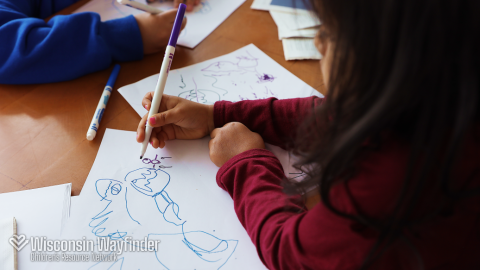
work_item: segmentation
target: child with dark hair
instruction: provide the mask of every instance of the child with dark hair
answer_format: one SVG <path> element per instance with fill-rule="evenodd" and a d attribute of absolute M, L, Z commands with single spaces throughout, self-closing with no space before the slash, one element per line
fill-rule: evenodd
<path fill-rule="evenodd" d="M 366 0 L 310 0 L 311 7 L 323 24 L 316 38 L 316 45 L 324 57 L 320 63 L 327 94 L 325 99 L 315 97 L 284 100 L 271 99 L 233 102 L 221 101 L 209 106 L 170 96 L 163 96 L 159 113 L 149 119 L 145 116 L 139 124 L 137 142 L 143 142 L 146 120 L 155 128 L 150 141 L 154 147 L 164 147 L 168 139 L 195 139 L 210 135 L 210 158 L 220 169 L 217 175 L 217 184 L 232 196 L 237 215 L 256 246 L 260 259 L 270 269 L 480 269 L 480 34 L 480 1 Z M 287 181 L 278 158 L 264 148 L 264 142 L 294 150 L 301 160 L 295 165 L 307 174 L 300 182 Z M 297 198 L 313 193 L 320 195 L 321 201 L 309 210 Z M 143 98 L 143 105 L 150 109 L 153 92 Z"/>

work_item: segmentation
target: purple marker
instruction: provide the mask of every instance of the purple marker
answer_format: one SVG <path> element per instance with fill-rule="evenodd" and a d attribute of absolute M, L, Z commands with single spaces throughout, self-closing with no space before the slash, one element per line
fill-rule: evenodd
<path fill-rule="evenodd" d="M 148 120 L 154 115 L 158 113 L 159 108 L 163 94 L 167 79 L 170 68 L 173 58 L 179 34 L 181 30 L 181 26 L 183 21 L 186 8 L 186 4 L 180 4 L 177 12 L 172 31 L 164 57 L 161 67 L 150 110 L 149 110 L 145 132 L 145 137 L 142 145 L 140 158 L 141 160 L 146 151 L 153 127 L 150 125 Z"/>

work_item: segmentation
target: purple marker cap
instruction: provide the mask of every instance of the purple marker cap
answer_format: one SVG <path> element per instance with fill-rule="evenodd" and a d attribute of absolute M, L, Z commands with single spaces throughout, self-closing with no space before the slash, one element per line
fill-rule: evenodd
<path fill-rule="evenodd" d="M 178 38 L 180 32 L 186 9 L 186 5 L 182 3 L 181 3 L 178 8 L 172 31 L 168 44 L 169 45 L 175 47 L 176 47 L 177 42 Z"/>

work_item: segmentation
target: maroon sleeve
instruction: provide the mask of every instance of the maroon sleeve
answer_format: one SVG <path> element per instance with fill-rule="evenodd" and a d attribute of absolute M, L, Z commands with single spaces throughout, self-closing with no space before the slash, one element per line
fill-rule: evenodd
<path fill-rule="evenodd" d="M 234 202 L 234 207 L 238 217 L 256 247 L 258 255 L 264 264 L 271 270 L 290 269 L 358 269 L 366 253 L 373 243 L 373 239 L 369 239 L 351 230 L 351 222 L 332 213 L 321 204 L 308 211 L 285 195 L 282 190 L 281 182 L 284 176 L 282 166 L 278 160 L 270 151 L 262 149 L 253 149 L 235 156 L 221 167 L 217 175 L 217 184 L 229 193 Z"/>
<path fill-rule="evenodd" d="M 266 143 L 281 147 L 285 149 L 287 144 L 295 138 L 295 133 L 300 123 L 307 118 L 309 114 L 313 112 L 314 107 L 320 105 L 324 99 L 314 96 L 306 98 L 301 98 L 277 100 L 276 98 L 272 98 L 260 100 L 251 100 L 235 102 L 223 101 L 216 102 L 214 106 L 214 119 L 215 127 L 221 127 L 227 123 L 232 122 L 241 122 L 252 131 L 260 134 Z"/>

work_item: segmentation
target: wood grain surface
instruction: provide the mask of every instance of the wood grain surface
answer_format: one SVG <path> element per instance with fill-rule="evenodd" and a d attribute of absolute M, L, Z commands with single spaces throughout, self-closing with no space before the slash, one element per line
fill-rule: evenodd
<path fill-rule="evenodd" d="M 122 67 L 95 139 L 91 142 L 86 140 L 86 133 L 100 97 L 113 67 L 66 82 L 31 85 L 0 85 L 0 193 L 36 188 L 72 182 L 72 195 L 78 195 L 81 190 L 95 158 L 106 128 L 135 131 L 140 119 L 136 113 L 116 90 L 121 87 L 135 82 L 159 72 L 163 54 L 161 53 L 145 56 L 142 61 L 120 63 Z M 226 54 L 252 43 L 285 68 L 320 92 L 324 92 L 318 61 L 285 61 L 282 45 L 278 38 L 277 27 L 268 12 L 249 9 L 253 0 L 248 0 L 241 6 L 214 31 L 194 49 L 177 47 L 172 69 L 180 68 Z M 83 0 L 57 14 L 68 14 L 88 1 Z M 309 204 L 316 202 L 319 198 L 313 198 Z"/>

